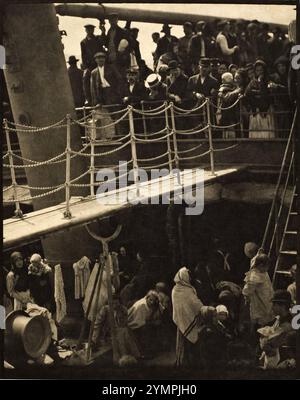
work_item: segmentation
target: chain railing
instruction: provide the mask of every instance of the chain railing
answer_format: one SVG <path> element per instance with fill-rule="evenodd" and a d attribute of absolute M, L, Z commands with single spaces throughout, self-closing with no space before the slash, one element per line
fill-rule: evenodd
<path fill-rule="evenodd" d="M 192 109 L 182 108 L 171 102 L 166 101 L 154 108 L 146 109 L 147 103 L 143 102 L 140 109 L 132 105 L 119 109 L 108 114 L 112 121 L 104 125 L 96 126 L 99 119 L 101 124 L 101 117 L 97 113 L 102 107 L 84 107 L 76 110 L 83 111 L 83 118 L 75 119 L 68 114 L 61 120 L 47 127 L 36 127 L 17 124 L 4 120 L 4 126 L 7 144 L 7 153 L 3 155 L 3 160 L 8 159 L 9 163 L 2 165 L 10 170 L 11 186 L 4 191 L 13 190 L 13 199 L 4 200 L 4 204 L 15 203 L 15 217 L 22 217 L 22 212 L 20 206 L 20 201 L 28 201 L 48 196 L 64 189 L 65 193 L 65 210 L 64 215 L 67 219 L 71 217 L 70 203 L 72 187 L 90 187 L 90 196 L 95 196 L 95 187 L 101 185 L 100 181 L 95 184 L 95 174 L 97 170 L 95 163 L 97 157 L 105 157 L 115 154 L 130 145 L 130 160 L 127 164 L 132 163 L 134 180 L 137 196 L 139 192 L 139 168 L 149 169 L 162 167 L 168 165 L 170 172 L 175 167 L 180 170 L 180 163 L 185 161 L 198 160 L 209 155 L 211 173 L 215 175 L 215 166 L 214 153 L 236 148 L 240 143 L 223 148 L 214 148 L 213 138 L 219 129 L 231 129 L 241 125 L 241 120 L 224 126 L 215 124 L 212 112 L 214 106 L 210 98 L 206 98 Z M 10 133 L 18 132 L 18 134 L 47 134 L 58 128 L 66 128 L 66 147 L 65 151 L 47 160 L 42 161 L 32 160 L 21 156 L 12 151 Z M 65 163 L 65 182 L 60 184 L 46 187 L 37 187 L 27 186 L 28 190 L 47 191 L 21 199 L 16 188 L 25 186 L 17 184 L 15 169 L 56 165 L 58 163 Z M 139 158 L 137 152 L 137 144 L 152 144 L 155 143 L 166 143 L 166 149 L 163 153 L 146 158 Z M 203 144 L 184 150 L 179 150 L 179 143 L 180 137 L 196 138 L 198 134 L 208 142 L 208 150 L 201 153 L 194 153 L 201 148 Z M 85 129 L 85 136 L 87 143 L 78 151 L 71 149 L 71 128 L 74 124 Z M 89 169 L 78 177 L 71 179 L 71 164 L 76 157 L 86 157 L 90 159 Z M 115 136 L 101 140 L 101 134 L 105 129 L 113 127 L 124 123 L 127 130 L 125 135 L 115 138 Z M 165 125 L 153 133 L 145 129 L 147 120 L 153 120 L 158 117 Z M 194 118 L 197 125 L 193 128 L 182 129 L 176 128 L 183 116 Z M 97 145 L 108 145 L 113 147 L 109 150 L 100 152 L 95 151 Z M 136 125 L 137 121 L 141 121 L 144 128 L 143 134 L 137 132 Z M 88 174 L 90 177 L 89 183 L 83 183 L 77 182 Z M 238 100 L 229 107 L 222 108 L 227 111 L 238 106 Z M 14 157 L 24 163 L 25 164 L 14 164 Z M 112 165 L 113 170 L 117 170 L 117 165 Z M 158 162 L 157 166 L 149 164 L 154 162 Z M 96 136 L 100 131 L 100 139 Z"/>

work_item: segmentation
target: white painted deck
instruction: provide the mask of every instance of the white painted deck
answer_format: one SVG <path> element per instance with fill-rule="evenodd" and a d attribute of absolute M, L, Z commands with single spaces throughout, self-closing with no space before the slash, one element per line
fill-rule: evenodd
<path fill-rule="evenodd" d="M 77 226 L 87 224 L 95 220 L 107 217 L 129 208 L 136 206 L 132 201 L 125 200 L 121 203 L 114 200 L 114 196 L 120 197 L 121 195 L 126 198 L 129 193 L 129 198 L 136 198 L 136 185 L 130 185 L 125 188 L 105 193 L 99 196 L 99 198 L 92 197 L 84 198 L 77 197 L 71 199 L 71 205 L 70 210 L 73 218 L 64 218 L 65 205 L 64 203 L 27 214 L 21 219 L 17 218 L 12 218 L 4 220 L 3 225 L 3 245 L 4 249 L 8 249 L 38 240 L 56 232 L 70 229 Z M 142 204 L 153 204 L 153 200 L 165 195 L 170 194 L 171 198 L 183 192 L 183 188 L 186 193 L 195 189 L 196 185 L 202 183 L 205 185 L 213 183 L 222 177 L 227 177 L 240 171 L 241 168 L 229 168 L 217 170 L 213 176 L 209 171 L 204 171 L 200 178 L 195 176 L 195 170 L 186 170 L 180 172 L 180 180 L 181 184 L 178 184 L 178 179 L 177 175 L 171 175 L 146 182 L 140 183 L 140 195 L 139 199 L 142 200 Z"/>

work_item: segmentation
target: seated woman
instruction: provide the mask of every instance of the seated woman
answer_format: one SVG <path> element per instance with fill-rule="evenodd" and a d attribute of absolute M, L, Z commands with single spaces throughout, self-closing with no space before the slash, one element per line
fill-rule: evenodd
<path fill-rule="evenodd" d="M 159 307 L 159 299 L 158 295 L 154 290 L 150 290 L 145 297 L 141 299 L 134 303 L 132 307 L 128 311 L 128 324 L 129 328 L 133 331 L 141 352 L 144 355 L 150 355 L 157 348 L 156 343 L 156 334 L 157 330 L 156 327 L 161 324 L 161 315 Z"/>
<path fill-rule="evenodd" d="M 140 352 L 138 348 L 132 332 L 128 326 L 128 313 L 127 308 L 120 303 L 118 295 L 114 294 L 113 297 L 113 312 L 115 324 L 115 329 L 117 348 L 118 357 L 119 361 L 123 356 L 131 356 L 136 360 L 140 358 Z M 110 306 L 106 305 L 101 308 L 99 315 L 98 321 L 99 325 L 99 336 L 97 342 L 92 342 L 92 348 L 97 348 L 99 344 L 104 344 L 111 339 L 111 327 L 109 317 L 109 307 Z"/>
<path fill-rule="evenodd" d="M 20 252 L 13 252 L 10 257 L 11 263 L 11 270 L 8 274 L 6 279 L 7 291 L 9 296 L 13 298 L 14 306 L 14 310 L 19 310 L 26 309 L 27 303 L 31 301 L 30 293 L 29 289 L 28 268 L 25 266 L 23 257 Z"/>
<path fill-rule="evenodd" d="M 258 332 L 261 336 L 260 341 L 260 345 L 262 352 L 260 359 L 263 362 L 262 369 L 287 368 L 295 367 L 296 351 L 296 331 L 293 329 L 291 324 L 292 316 L 290 312 L 291 301 L 291 297 L 289 292 L 285 290 L 276 290 L 272 299 L 273 309 L 274 314 L 276 317 L 275 321 L 272 326 L 268 326 L 258 329 Z"/>

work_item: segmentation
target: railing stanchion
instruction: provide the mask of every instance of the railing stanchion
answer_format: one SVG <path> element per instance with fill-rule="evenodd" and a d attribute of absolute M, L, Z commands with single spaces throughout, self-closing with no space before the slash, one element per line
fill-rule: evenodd
<path fill-rule="evenodd" d="M 148 138 L 147 133 L 147 127 L 144 111 L 144 102 L 142 99 L 141 103 L 142 117 L 143 126 L 144 134 L 146 139 Z"/>
<path fill-rule="evenodd" d="M 178 170 L 179 170 L 180 165 L 179 164 L 178 147 L 177 143 L 176 130 L 175 118 L 174 111 L 174 105 L 172 101 L 170 104 L 171 123 L 172 127 L 172 131 L 173 135 L 172 134 L 173 139 L 173 143 L 175 159 L 175 165 Z"/>
<path fill-rule="evenodd" d="M 95 195 L 94 186 L 95 181 L 94 177 L 95 169 L 95 150 L 96 130 L 96 124 L 95 115 L 96 111 L 92 109 L 92 124 L 90 142 L 90 195 L 93 196 Z"/>
<path fill-rule="evenodd" d="M 214 176 L 215 175 L 214 158 L 214 153 L 212 137 L 211 117 L 210 108 L 210 102 L 208 98 L 206 99 L 207 103 L 207 114 L 208 132 L 209 143 L 210 159 L 211 172 Z"/>
<path fill-rule="evenodd" d="M 167 137 L 167 145 L 168 155 L 169 171 L 171 172 L 173 168 L 172 161 L 172 153 L 170 137 L 170 132 L 169 119 L 168 110 L 167 108 L 168 104 L 169 103 L 165 102 L 165 113 L 166 131 L 168 136 Z"/>
<path fill-rule="evenodd" d="M 242 105 L 243 107 L 242 101 L 243 97 L 241 97 L 239 102 L 239 106 L 240 122 L 240 126 L 241 138 L 244 138 L 244 134 L 243 117 L 243 109 Z"/>
<path fill-rule="evenodd" d="M 13 190 L 13 195 L 15 202 L 15 213 L 14 211 L 15 217 L 17 217 L 22 218 L 23 216 L 22 210 L 21 210 L 19 201 L 18 200 L 17 185 L 14 166 L 14 162 L 13 160 L 11 144 L 9 131 L 7 119 L 4 119 L 4 125 L 6 137 L 8 152 L 8 154 L 10 169 L 11 178 Z"/>
<path fill-rule="evenodd" d="M 86 117 L 86 108 L 87 107 L 83 106 L 83 110 L 84 124 L 85 139 L 87 142 L 88 138 L 88 133 L 86 125 L 87 124 Z"/>
<path fill-rule="evenodd" d="M 65 189 L 65 193 L 66 209 L 64 213 L 64 217 L 67 218 L 71 218 L 72 216 L 70 210 L 70 180 L 71 158 L 71 117 L 68 113 L 66 117 L 67 121 L 67 128 L 66 149 L 66 164 Z"/>
<path fill-rule="evenodd" d="M 128 113 L 130 134 L 131 148 L 132 158 L 133 164 L 134 182 L 136 186 L 136 194 L 138 197 L 140 192 L 139 188 L 138 169 L 137 157 L 136 144 L 136 142 L 134 127 L 133 112 L 133 108 L 130 104 L 128 107 Z"/>

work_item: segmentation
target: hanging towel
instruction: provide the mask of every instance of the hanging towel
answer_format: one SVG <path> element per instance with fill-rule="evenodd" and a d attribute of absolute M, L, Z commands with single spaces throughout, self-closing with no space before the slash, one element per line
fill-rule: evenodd
<path fill-rule="evenodd" d="M 75 277 L 75 299 L 79 299 L 84 297 L 86 288 L 90 277 L 90 263 L 91 263 L 88 257 L 84 256 L 77 262 L 73 264 L 73 266 Z"/>
<path fill-rule="evenodd" d="M 59 264 L 54 267 L 54 296 L 56 304 L 56 320 L 59 324 L 67 314 L 66 303 L 63 278 L 61 268 Z"/>

